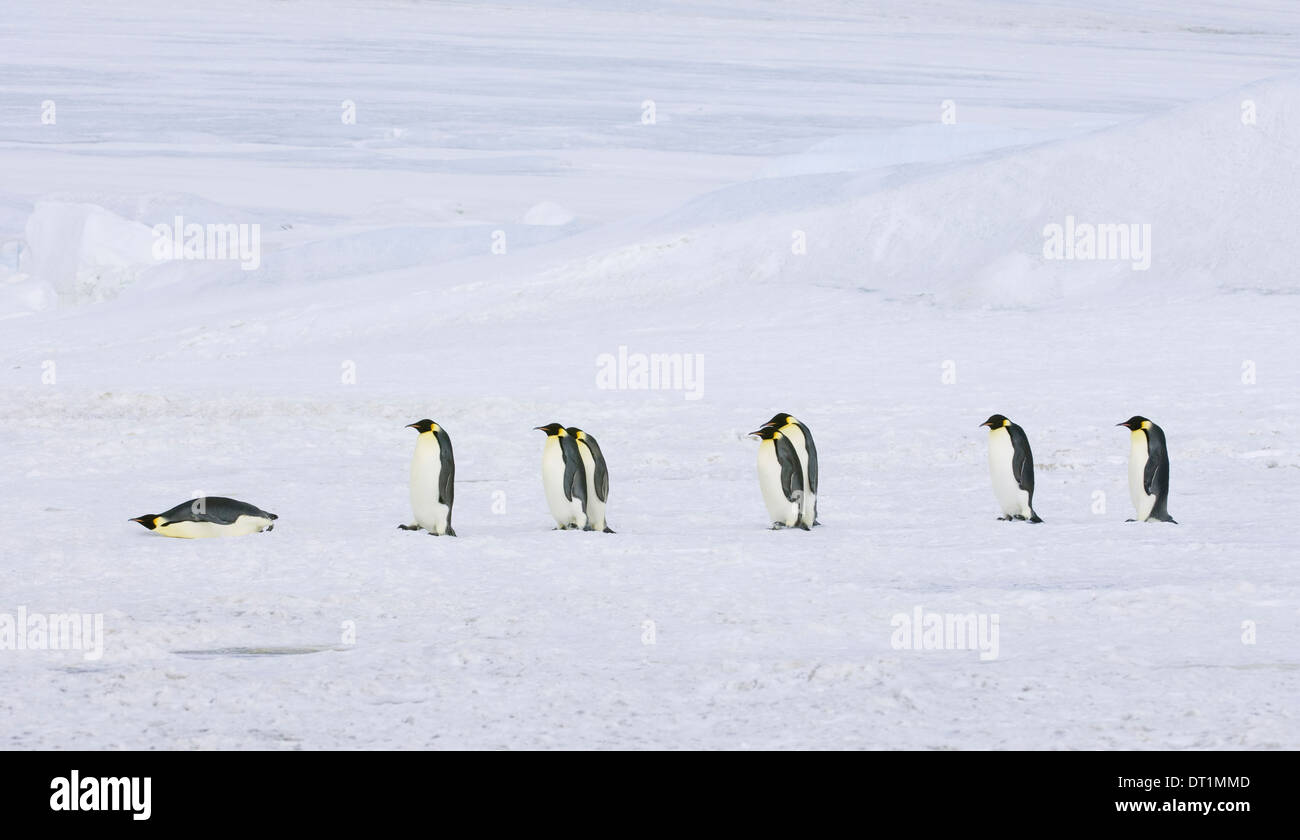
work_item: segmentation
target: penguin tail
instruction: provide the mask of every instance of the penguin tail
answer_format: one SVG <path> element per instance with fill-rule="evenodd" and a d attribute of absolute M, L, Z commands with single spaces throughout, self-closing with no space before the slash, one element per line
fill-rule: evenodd
<path fill-rule="evenodd" d="M 604 533 L 612 534 L 617 533 L 611 529 L 607 524 L 603 529 L 603 533 Z"/>
<path fill-rule="evenodd" d="M 454 530 L 449 522 L 444 535 L 453 537 L 457 536 Z"/>
<path fill-rule="evenodd" d="M 1031 511 L 1031 516 L 1028 522 L 1035 523 L 1042 523 L 1043 521 L 1037 514 L 1036 512 Z"/>
<path fill-rule="evenodd" d="M 273 520 L 277 520 L 279 517 L 275 514 L 263 511 L 267 518 Z"/>

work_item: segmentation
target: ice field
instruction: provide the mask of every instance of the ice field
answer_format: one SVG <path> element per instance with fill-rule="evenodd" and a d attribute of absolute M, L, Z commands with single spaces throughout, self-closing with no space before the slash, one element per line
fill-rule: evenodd
<path fill-rule="evenodd" d="M 219 12 L 173 3 L 18 2 L 0 27 L 0 674 L 0 746 L 8 748 L 1195 748 L 1300 748 L 1300 536 L 1300 281 L 1294 253 L 1300 210 L 1300 10 L 1285 2 L 807 2 L 445 4 L 230 1 Z M 553 532 L 541 484 L 542 425 L 555 420 L 591 431 L 609 459 L 611 534 Z M 799 416 L 817 436 L 821 528 L 768 531 L 749 433 L 779 410 Z M 413 422 L 427 416 L 447 428 L 456 449 L 455 539 L 405 532 Z M 981 421 L 997 411 L 1023 425 L 1034 448 L 1040 525 L 997 522 Z M 164 540 L 126 520 L 208 494 L 240 498 L 280 515 L 273 532 L 226 540 Z M 1140 413 L 1169 436 L 1173 525 L 1129 522 L 1128 432 L 1114 425 Z M 155 225 L 257 225 L 256 269 L 229 259 L 157 259 Z M 101 653 L 5 648 L 4 616 L 102 613 Z M 899 647 L 894 618 L 918 612 L 996 618 L 997 652 Z M 1147 253 L 1114 258 L 1046 258 L 1046 226 L 1136 225 Z M 616 372 L 653 353 L 677 357 L 693 376 L 651 390 Z"/>

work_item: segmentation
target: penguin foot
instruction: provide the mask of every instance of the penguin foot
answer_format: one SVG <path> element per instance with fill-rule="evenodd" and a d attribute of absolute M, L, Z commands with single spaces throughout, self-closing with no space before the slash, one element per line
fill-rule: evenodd
<path fill-rule="evenodd" d="M 1127 519 L 1126 522 L 1135 522 L 1138 520 L 1134 519 Z"/>
<path fill-rule="evenodd" d="M 398 528 L 402 530 L 411 531 L 417 531 L 422 530 L 421 526 L 417 525 L 411 525 L 399 524 Z"/>
<path fill-rule="evenodd" d="M 811 527 L 801 521 L 798 525 L 799 528 L 805 531 L 810 531 Z"/>
<path fill-rule="evenodd" d="M 1012 518 L 1017 521 L 1023 521 L 1027 518 L 1022 515 L 1018 514 L 1013 517 L 1008 518 Z"/>
<path fill-rule="evenodd" d="M 770 530 L 780 530 L 785 527 L 782 523 L 774 522 Z"/>
<path fill-rule="evenodd" d="M 1007 516 L 1000 516 L 996 518 L 999 521 L 1010 521 L 1011 517 Z"/>
<path fill-rule="evenodd" d="M 594 531 L 595 529 L 589 524 L 582 528 L 583 531 L 586 532 Z"/>
<path fill-rule="evenodd" d="M 273 531 L 274 527 L 274 524 L 270 524 L 262 531 L 267 532 Z"/>

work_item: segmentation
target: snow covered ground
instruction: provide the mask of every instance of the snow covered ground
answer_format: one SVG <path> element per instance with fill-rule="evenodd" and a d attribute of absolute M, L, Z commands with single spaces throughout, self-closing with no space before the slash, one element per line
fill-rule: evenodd
<path fill-rule="evenodd" d="M 1300 588 L 1294 520 L 1300 495 L 1300 282 L 1293 251 L 1300 206 L 1300 11 L 1287 2 L 807 2 L 449 4 L 234 1 L 202 12 L 198 4 L 17 2 L 0 29 L 0 531 L 0 746 L 11 748 L 901 747 L 914 748 L 1300 748 Z M 557 419 L 596 434 L 611 466 L 611 535 L 553 532 L 540 485 L 541 425 Z M 749 432 L 779 410 L 808 422 L 821 450 L 821 529 L 768 532 Z M 404 532 L 412 422 L 425 416 L 448 429 L 457 455 L 456 540 Z M 1023 425 L 1034 448 L 1041 527 L 997 522 L 980 422 L 996 411 Z M 158 538 L 126 520 L 206 493 L 244 499 L 281 515 L 271 534 L 195 542 Z M 1172 457 L 1171 525 L 1126 523 L 1128 432 L 1113 425 L 1140 412 L 1165 428 Z M 187 223 L 260 226 L 258 264 L 155 258 L 153 226 Z M 103 613 L 103 654 L 3 649 L 3 617 L 28 613 Z M 997 617 L 998 651 L 899 649 L 892 619 L 916 611 Z M 1149 259 L 1045 259 L 1044 226 L 1149 224 Z M 603 355 L 699 356 L 698 380 L 659 391 L 600 387 Z"/>

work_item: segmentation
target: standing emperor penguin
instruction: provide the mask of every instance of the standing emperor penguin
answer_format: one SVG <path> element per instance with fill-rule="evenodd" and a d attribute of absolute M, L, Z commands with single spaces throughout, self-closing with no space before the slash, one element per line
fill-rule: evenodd
<path fill-rule="evenodd" d="M 223 497 L 204 497 L 185 502 L 163 513 L 136 517 L 131 520 L 162 536 L 191 539 L 237 536 L 272 530 L 277 516 L 245 502 Z"/>
<path fill-rule="evenodd" d="M 1137 521 L 1157 520 L 1177 524 L 1167 511 L 1170 468 L 1165 436 L 1161 428 L 1148 419 L 1141 416 L 1135 416 L 1116 425 L 1131 429 L 1129 480 L 1131 497 L 1137 511 Z"/>
<path fill-rule="evenodd" d="M 1032 509 L 1034 486 L 1033 457 L 1027 437 L 1022 428 L 1000 414 L 994 414 L 980 426 L 989 427 L 989 469 L 995 496 L 1005 514 L 999 520 L 1027 520 L 1032 523 L 1043 522 Z"/>
<path fill-rule="evenodd" d="M 586 514 L 590 530 L 599 530 L 605 533 L 614 533 L 605 520 L 609 485 L 609 477 L 606 463 L 598 443 L 593 436 L 575 427 L 569 427 L 566 431 L 574 440 L 583 463 L 587 493 Z"/>
<path fill-rule="evenodd" d="M 454 492 L 455 463 L 449 437 L 445 430 L 433 421 L 425 419 L 408 425 L 419 433 L 410 471 L 410 498 L 414 519 L 413 524 L 397 526 L 404 530 L 424 530 L 433 535 L 456 536 L 451 520 Z"/>
<path fill-rule="evenodd" d="M 757 461 L 760 489 L 773 524 L 772 529 L 799 527 L 806 531 L 812 528 L 801 518 L 801 503 L 803 496 L 803 468 L 794 447 L 789 438 L 772 425 L 766 425 L 749 434 L 760 438 L 760 442 Z"/>
<path fill-rule="evenodd" d="M 810 527 L 822 524 L 817 519 L 818 462 L 817 451 L 810 431 L 806 425 L 787 413 L 778 413 L 763 426 L 775 428 L 790 442 L 800 462 L 804 492 L 800 504 L 800 521 Z"/>
<path fill-rule="evenodd" d="M 547 437 L 543 452 L 542 475 L 545 493 L 549 508 L 557 523 L 557 530 L 583 529 L 591 530 L 586 513 L 588 489 L 586 479 L 586 471 L 581 454 L 572 435 L 558 422 L 535 428 L 546 433 Z"/>

